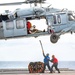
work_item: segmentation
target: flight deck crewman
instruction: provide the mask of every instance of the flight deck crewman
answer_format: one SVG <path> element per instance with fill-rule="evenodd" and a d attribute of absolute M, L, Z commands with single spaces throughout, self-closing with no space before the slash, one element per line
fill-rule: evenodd
<path fill-rule="evenodd" d="M 51 73 L 50 63 L 49 65 L 50 58 L 48 53 L 45 55 L 43 50 L 44 62 L 44 69 L 46 69 L 46 65 Z"/>
<path fill-rule="evenodd" d="M 53 63 L 51 69 L 51 74 L 53 71 L 53 67 L 55 67 L 55 68 L 58 72 L 59 74 L 60 72 L 58 68 L 58 59 L 54 56 L 56 55 L 52 55 L 52 59 L 50 61 Z"/>

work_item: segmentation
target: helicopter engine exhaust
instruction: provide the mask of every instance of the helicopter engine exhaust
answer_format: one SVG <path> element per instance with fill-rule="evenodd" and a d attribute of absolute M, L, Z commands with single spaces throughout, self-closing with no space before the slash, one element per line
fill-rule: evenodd
<path fill-rule="evenodd" d="M 59 36 L 55 34 L 51 34 L 50 39 L 50 40 L 52 43 L 56 43 L 58 41 L 59 37 Z"/>

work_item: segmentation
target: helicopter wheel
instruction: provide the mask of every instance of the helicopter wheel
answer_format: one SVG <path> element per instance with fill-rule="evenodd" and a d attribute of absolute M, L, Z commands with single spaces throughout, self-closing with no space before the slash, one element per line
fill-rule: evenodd
<path fill-rule="evenodd" d="M 50 40 L 52 43 L 56 43 L 58 40 L 59 36 L 55 35 L 57 34 L 53 34 L 50 36 Z"/>

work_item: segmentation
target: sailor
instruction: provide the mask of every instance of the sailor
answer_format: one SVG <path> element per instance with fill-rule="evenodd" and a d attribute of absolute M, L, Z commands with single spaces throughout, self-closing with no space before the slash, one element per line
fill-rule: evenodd
<path fill-rule="evenodd" d="M 60 72 L 58 68 L 58 59 L 54 56 L 56 55 L 52 55 L 52 59 L 50 61 L 53 63 L 51 67 L 51 74 L 53 71 L 53 67 L 55 67 L 55 68 L 58 72 L 59 74 Z"/>
<path fill-rule="evenodd" d="M 31 33 L 30 29 L 32 26 L 31 22 L 27 21 L 27 30 L 28 34 L 32 34 Z"/>
<path fill-rule="evenodd" d="M 48 52 L 45 56 L 44 52 L 43 50 L 44 62 L 44 69 L 46 69 L 46 65 L 51 73 L 51 70 L 49 62 L 50 60 L 49 54 Z"/>

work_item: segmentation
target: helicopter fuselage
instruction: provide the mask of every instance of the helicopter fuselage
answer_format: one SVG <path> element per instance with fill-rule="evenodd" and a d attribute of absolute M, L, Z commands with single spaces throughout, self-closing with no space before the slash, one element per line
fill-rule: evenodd
<path fill-rule="evenodd" d="M 65 11 L 60 11 L 57 9 L 49 8 L 51 9 L 47 8 L 33 8 L 35 9 L 31 8 L 33 9 L 26 9 L 20 10 L 20 9 L 15 11 L 15 13 L 11 14 L 10 13 L 6 15 L 1 15 L 0 18 L 0 39 L 5 39 L 10 38 L 21 37 L 25 36 L 23 37 L 37 37 L 41 35 L 52 35 L 50 36 L 50 40 L 52 43 L 56 43 L 58 40 L 60 35 L 61 35 L 68 32 L 75 32 L 75 16 L 73 16 L 73 13 L 69 11 L 65 10 L 67 11 L 63 10 Z M 37 18 L 41 19 L 42 18 L 46 19 L 47 29 L 47 31 L 31 34 L 28 34 L 27 29 L 27 20 L 30 20 L 35 19 Z"/>

